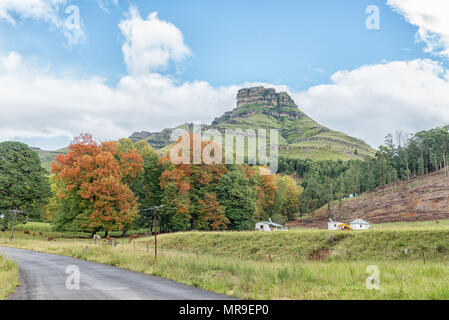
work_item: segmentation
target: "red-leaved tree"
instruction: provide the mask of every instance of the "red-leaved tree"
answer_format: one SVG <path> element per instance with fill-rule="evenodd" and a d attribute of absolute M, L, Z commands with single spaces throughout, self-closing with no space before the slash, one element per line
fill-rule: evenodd
<path fill-rule="evenodd" d="M 64 206 L 76 212 L 66 215 L 72 219 L 67 219 L 67 223 L 73 223 L 76 218 L 83 229 L 95 232 L 102 230 L 107 232 L 114 230 L 128 230 L 138 215 L 138 209 L 137 200 L 130 188 L 130 184 L 136 176 L 143 171 L 143 160 L 136 150 L 130 150 L 126 152 L 120 152 L 116 142 L 106 142 L 98 145 L 89 134 L 83 134 L 76 138 L 70 146 L 67 155 L 60 154 L 52 165 L 52 173 L 55 174 L 55 179 L 59 187 L 58 194 L 61 202 L 68 201 L 71 205 Z"/>

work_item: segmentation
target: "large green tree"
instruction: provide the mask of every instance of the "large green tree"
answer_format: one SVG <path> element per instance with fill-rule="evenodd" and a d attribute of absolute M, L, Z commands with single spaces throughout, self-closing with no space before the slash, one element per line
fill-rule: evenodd
<path fill-rule="evenodd" d="M 242 230 L 253 229 L 255 224 L 254 217 L 256 210 L 256 184 L 251 183 L 251 179 L 246 176 L 242 168 L 235 168 L 222 176 L 216 188 L 217 199 L 222 207 L 224 208 L 226 217 L 231 222 L 230 229 L 235 230 Z"/>
<path fill-rule="evenodd" d="M 5 230 L 12 220 L 10 210 L 20 210 L 25 213 L 20 216 L 23 218 L 32 214 L 40 213 L 47 200 L 51 194 L 47 173 L 42 167 L 37 153 L 23 143 L 15 142 L 4 142 L 0 144 L 0 212 L 4 215 L 2 230 Z"/>

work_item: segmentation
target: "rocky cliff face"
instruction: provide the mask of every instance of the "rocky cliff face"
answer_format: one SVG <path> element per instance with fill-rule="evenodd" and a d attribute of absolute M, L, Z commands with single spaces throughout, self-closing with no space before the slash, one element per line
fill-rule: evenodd
<path fill-rule="evenodd" d="M 262 86 L 257 87 L 240 89 L 237 96 L 237 108 L 243 107 L 247 105 L 253 105 L 266 108 L 288 108 L 297 107 L 293 100 L 286 92 L 276 93 L 275 89 L 271 88 L 267 89 Z"/>
<path fill-rule="evenodd" d="M 259 87 L 245 88 L 238 91 L 237 98 L 237 107 L 233 111 L 227 112 L 221 117 L 215 119 L 213 123 L 214 125 L 230 119 L 251 117 L 258 113 L 281 118 L 297 119 L 301 117 L 306 116 L 299 109 L 291 97 L 285 92 L 277 93 L 275 89 L 271 88 L 265 88 L 262 86 Z"/>

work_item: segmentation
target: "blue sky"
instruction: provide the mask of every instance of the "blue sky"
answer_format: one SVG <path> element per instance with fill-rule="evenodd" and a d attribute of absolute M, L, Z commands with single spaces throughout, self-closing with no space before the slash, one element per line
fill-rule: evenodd
<path fill-rule="evenodd" d="M 156 10 L 159 14 L 159 19 L 171 22 L 183 32 L 185 42 L 194 54 L 185 61 L 181 72 L 172 66 L 162 73 L 174 75 L 178 81 L 205 80 L 215 86 L 247 82 L 267 82 L 287 85 L 295 89 L 305 89 L 312 85 L 328 82 L 330 75 L 339 70 L 356 68 L 362 65 L 378 63 L 384 60 L 408 60 L 427 56 L 422 50 L 425 44 L 413 42 L 417 28 L 409 24 L 382 1 L 349 0 L 344 2 L 332 0 L 318 1 L 258 1 L 257 5 L 250 1 L 188 1 L 182 0 L 160 1 L 135 1 L 121 0 L 118 7 L 109 4 L 107 13 L 91 0 L 75 0 L 67 3 L 78 5 L 85 27 L 86 41 L 71 48 L 65 45 L 64 35 L 50 28 L 46 23 L 24 21 L 20 26 L 2 25 L 0 32 L 3 54 L 11 50 L 35 57 L 59 70 L 72 69 L 81 75 L 96 74 L 107 78 L 112 86 L 127 73 L 121 50 L 123 36 L 117 26 L 127 13 L 130 5 L 136 5 L 143 17 Z M 365 29 L 365 8 L 372 3 L 378 4 L 381 11 L 381 30 Z"/>
<path fill-rule="evenodd" d="M 443 52 L 447 44 L 446 26 L 435 22 L 447 18 L 439 15 L 447 6 L 443 1 L 433 0 L 434 11 L 428 12 L 414 0 L 368 1 L 359 0 L 283 1 L 220 1 L 74 0 L 37 0 L 47 12 L 35 14 L 32 8 L 17 7 L 16 2 L 5 0 L 7 5 L 0 5 L 0 55 L 9 67 L 2 72 L 4 83 L 13 83 L 20 71 L 31 77 L 7 92 L 28 90 L 38 96 L 31 95 L 28 101 L 18 94 L 4 97 L 2 112 L 11 114 L 4 130 L 0 132 L 0 140 L 16 139 L 51 150 L 66 145 L 74 135 L 87 130 L 102 139 L 115 139 L 119 135 L 128 135 L 137 130 L 155 131 L 184 122 L 198 120 L 206 122 L 234 107 L 233 98 L 237 89 L 246 84 L 261 83 L 287 89 L 301 108 L 323 124 L 364 139 L 376 147 L 393 128 L 412 131 L 422 129 L 426 126 L 441 125 L 449 118 L 438 113 L 446 97 L 431 102 L 436 114 L 421 121 L 420 116 L 423 109 L 405 99 L 403 94 L 385 93 L 380 86 L 383 77 L 398 76 L 403 72 L 419 77 L 406 88 L 423 87 L 422 79 L 429 75 L 427 82 L 443 86 L 441 92 L 445 90 L 448 58 Z M 80 33 L 75 36 L 63 25 L 68 15 L 65 11 L 70 5 L 78 7 L 81 19 Z M 153 51 L 147 57 L 150 61 L 138 56 L 148 54 L 148 48 L 141 49 L 131 40 L 137 33 L 141 46 L 146 41 L 168 55 L 165 62 L 151 63 Z M 380 11 L 380 30 L 368 30 L 364 24 L 368 16 L 364 10 L 370 5 L 376 5 Z M 370 110 L 357 111 L 353 119 L 339 119 L 339 114 L 359 109 L 361 92 L 369 92 Z M 363 80 L 367 85 L 353 94 L 354 100 L 338 100 L 346 89 L 345 84 L 353 80 L 358 84 Z M 406 121 L 400 117 L 385 122 L 389 107 L 417 111 Z M 377 107 L 372 101 L 380 101 L 385 114 L 376 115 L 377 122 L 357 124 Z M 119 111 L 145 113 L 144 119 L 131 119 L 124 121 Z M 19 107 L 27 116 L 16 122 L 10 122 Z M 152 44 L 151 35 L 166 33 L 168 41 L 164 38 Z M 119 25 L 125 21 L 131 24 L 128 35 Z M 158 12 L 153 24 L 146 24 L 152 12 Z M 123 50 L 127 42 L 131 52 L 128 61 Z M 432 14 L 435 19 L 429 21 L 421 18 Z M 58 124 L 64 122 L 65 113 L 72 123 Z M 77 100 L 67 107 L 65 99 Z M 421 107 L 425 108 L 425 101 L 417 97 Z M 36 115 L 30 118 L 30 107 Z M 148 90 L 160 94 L 148 95 Z M 110 96 L 102 101 L 97 97 Z M 108 104 L 112 103 L 109 118 Z M 437 43 L 432 35 L 439 36 Z M 422 92 L 423 99 L 429 92 Z M 60 96 L 61 90 L 67 94 Z"/>

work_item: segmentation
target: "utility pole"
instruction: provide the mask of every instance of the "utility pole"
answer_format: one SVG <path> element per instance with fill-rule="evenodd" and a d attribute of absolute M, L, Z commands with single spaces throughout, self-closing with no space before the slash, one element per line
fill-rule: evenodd
<path fill-rule="evenodd" d="M 10 241 L 12 244 L 14 236 L 14 232 L 16 217 L 17 215 L 23 213 L 22 211 L 18 210 L 11 210 L 10 212 L 12 213 L 13 217 L 12 227 Z"/>
<path fill-rule="evenodd" d="M 153 220 L 154 230 L 155 248 L 155 259 L 157 259 L 157 210 L 163 207 L 163 205 L 158 205 L 160 206 L 155 206 L 148 208 L 142 209 L 139 211 L 148 211 L 153 210 Z"/>
<path fill-rule="evenodd" d="M 153 222 L 154 231 L 155 247 L 154 245 L 155 253 L 155 259 L 157 259 L 157 210 L 155 206 L 153 209 L 153 217 L 154 221 Z"/>

